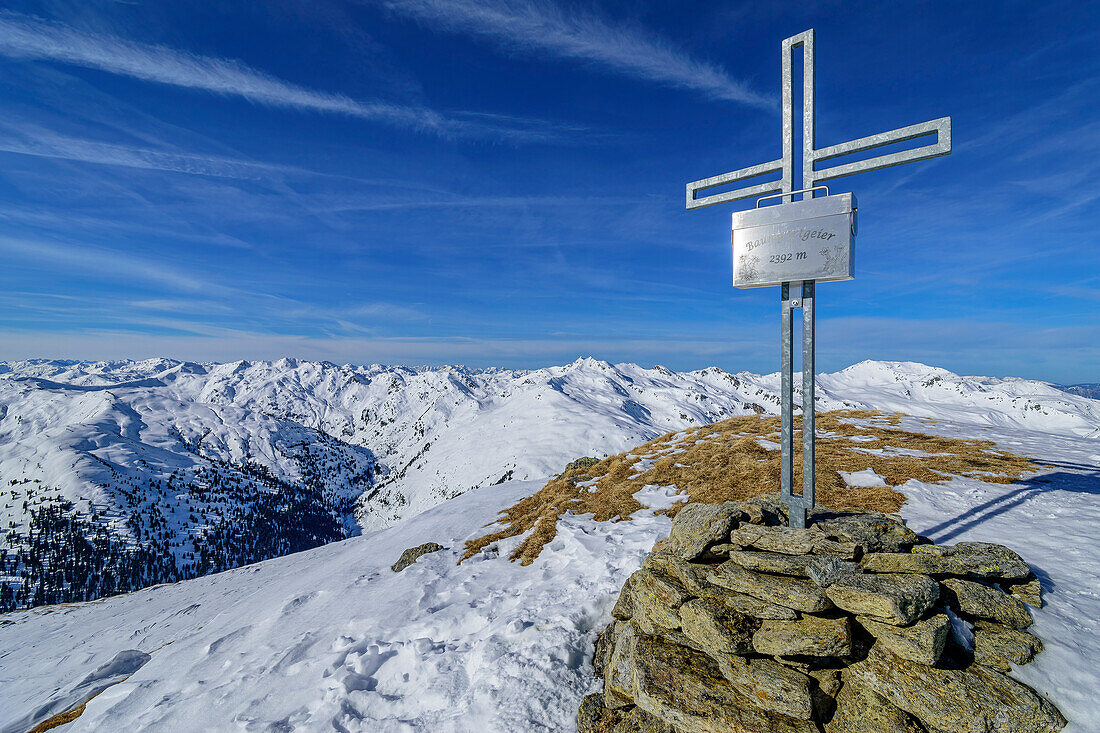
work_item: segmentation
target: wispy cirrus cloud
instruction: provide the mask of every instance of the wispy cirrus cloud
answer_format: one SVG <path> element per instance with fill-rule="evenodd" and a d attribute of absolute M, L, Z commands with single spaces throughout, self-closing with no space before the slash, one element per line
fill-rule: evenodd
<path fill-rule="evenodd" d="M 219 296 L 238 294 L 240 290 L 219 284 L 179 268 L 173 268 L 166 263 L 143 258 L 136 255 L 93 245 L 75 245 L 55 241 L 33 240 L 4 236 L 0 236 L 0 254 L 7 258 L 44 266 L 87 274 L 93 273 L 118 280 L 134 281 L 151 286 L 165 287 L 177 292 L 204 292 Z"/>
<path fill-rule="evenodd" d="M 291 110 L 343 115 L 446 136 L 493 136 L 514 139 L 551 139 L 563 131 L 549 121 L 512 117 L 486 116 L 468 112 L 458 112 L 447 115 L 423 106 L 412 106 L 380 101 L 360 101 L 342 94 L 314 90 L 285 81 L 235 60 L 200 55 L 160 45 L 143 44 L 108 35 L 87 33 L 69 26 L 11 12 L 0 11 L 0 55 L 15 59 L 47 61 L 98 70 L 143 81 L 238 98 L 260 105 Z"/>
<path fill-rule="evenodd" d="M 592 62 L 618 73 L 661 84 L 701 92 L 711 98 L 766 108 L 775 107 L 775 101 L 754 91 L 745 83 L 732 77 L 718 66 L 695 59 L 658 36 L 638 27 L 616 26 L 592 13 L 574 9 L 569 11 L 543 0 L 380 0 L 386 8 L 440 30 L 489 38 L 509 50 L 531 54 L 548 52 L 560 58 Z"/>
<path fill-rule="evenodd" d="M 272 172 L 286 172 L 287 168 L 258 162 L 245 161 L 228 157 L 159 150 L 87 140 L 56 134 L 43 129 L 24 127 L 19 137 L 0 138 L 0 151 L 36 157 L 141 169 L 246 180 L 257 180 L 265 178 Z"/>

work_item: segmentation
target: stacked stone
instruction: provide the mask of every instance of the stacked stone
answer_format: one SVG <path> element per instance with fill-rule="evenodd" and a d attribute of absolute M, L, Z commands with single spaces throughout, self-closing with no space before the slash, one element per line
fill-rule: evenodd
<path fill-rule="evenodd" d="M 608 626 L 597 640 L 594 665 L 604 689 L 583 700 L 577 717 L 580 733 L 792 732 L 869 733 L 1058 731 L 1067 723 L 1053 704 L 1027 686 L 1007 676 L 1012 664 L 1027 664 L 1043 645 L 1025 629 L 1033 622 L 1025 602 L 1041 607 L 1039 583 L 1020 556 L 1002 545 L 967 542 L 939 547 L 913 533 L 896 516 L 870 512 L 814 512 L 808 529 L 789 529 L 781 506 L 773 495 L 748 502 L 686 506 L 676 517 L 669 538 L 659 543 L 624 585 Z"/>

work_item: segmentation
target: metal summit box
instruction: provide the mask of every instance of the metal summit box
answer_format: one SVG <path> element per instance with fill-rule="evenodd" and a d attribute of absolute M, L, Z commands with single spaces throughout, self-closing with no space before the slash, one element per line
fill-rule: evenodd
<path fill-rule="evenodd" d="M 744 288 L 778 285 L 784 282 L 849 280 L 853 278 L 853 245 L 856 228 L 856 202 L 853 193 L 843 193 L 770 206 L 734 213 L 732 219 L 734 286 Z"/>

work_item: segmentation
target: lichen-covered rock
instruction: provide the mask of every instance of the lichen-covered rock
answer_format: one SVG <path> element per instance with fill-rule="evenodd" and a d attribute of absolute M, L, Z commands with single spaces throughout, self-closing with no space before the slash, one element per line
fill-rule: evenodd
<path fill-rule="evenodd" d="M 837 693 L 841 686 L 840 670 L 832 668 L 821 668 L 817 669 L 810 669 L 805 672 L 817 681 L 819 690 L 824 694 L 830 697 L 834 697 Z"/>
<path fill-rule="evenodd" d="M 1020 582 L 1006 584 L 1006 592 L 1018 599 L 1038 608 L 1043 608 L 1042 591 L 1041 584 L 1038 578 L 1032 575 L 1027 579 Z"/>
<path fill-rule="evenodd" d="M 863 552 L 904 552 L 919 542 L 918 536 L 898 519 L 890 515 L 872 512 L 848 514 L 829 518 L 815 519 L 812 526 L 828 538 L 855 544 L 861 547 Z"/>
<path fill-rule="evenodd" d="M 562 474 L 571 472 L 570 471 L 586 469 L 599 463 L 600 459 L 593 457 L 586 456 L 577 459 L 567 464 Z"/>
<path fill-rule="evenodd" d="M 697 598 L 684 603 L 679 610 L 682 633 L 691 640 L 693 646 L 712 654 L 743 654 L 752 652 L 754 631 L 760 626 L 760 622 L 752 617 L 734 610 L 715 598 Z"/>
<path fill-rule="evenodd" d="M 673 726 L 635 706 L 625 722 L 626 727 L 612 731 L 612 733 L 679 733 Z"/>
<path fill-rule="evenodd" d="M 919 621 L 910 626 L 897 626 L 863 617 L 857 617 L 856 621 L 875 638 L 876 642 L 897 656 L 922 664 L 933 665 L 939 661 L 951 630 L 951 622 L 947 615 L 940 613 Z"/>
<path fill-rule="evenodd" d="M 612 611 L 612 616 L 617 619 L 624 620 L 632 619 L 646 627 L 653 625 L 669 629 L 679 628 L 679 618 L 675 610 L 692 596 L 677 582 L 660 573 L 643 567 L 628 578 Z"/>
<path fill-rule="evenodd" d="M 836 707 L 833 717 L 825 726 L 826 733 L 923 733 L 925 729 L 911 716 L 901 710 L 859 680 L 845 674 L 843 684 L 835 698 Z"/>
<path fill-rule="evenodd" d="M 730 551 L 740 548 L 726 543 L 719 543 L 708 547 L 706 551 L 695 560 L 701 563 L 707 563 L 720 562 L 726 560 Z"/>
<path fill-rule="evenodd" d="M 710 545 L 725 542 L 729 536 L 732 527 L 736 525 L 742 513 L 735 503 L 717 505 L 694 503 L 684 507 L 675 516 L 667 544 L 662 548 L 686 560 L 693 560 L 702 555 Z"/>
<path fill-rule="evenodd" d="M 737 591 L 708 584 L 709 590 L 705 589 L 703 593 L 703 597 L 713 598 L 733 610 L 758 619 L 792 620 L 798 618 L 798 612 L 785 606 L 781 606 Z"/>
<path fill-rule="evenodd" d="M 730 543 L 735 546 L 792 555 L 806 555 L 812 552 L 815 542 L 822 537 L 820 533 L 811 528 L 797 528 L 751 525 L 745 525 L 734 530 L 730 536 Z"/>
<path fill-rule="evenodd" d="M 616 638 L 624 629 L 628 622 L 612 619 L 609 625 L 598 635 L 594 644 L 593 666 L 597 675 L 602 677 L 609 663 L 611 654 L 614 648 Z"/>
<path fill-rule="evenodd" d="M 815 556 L 810 554 L 800 555 L 795 555 L 763 551 L 753 551 L 735 550 L 728 553 L 729 560 L 749 570 L 766 573 L 770 573 L 800 577 L 808 577 L 808 567 Z"/>
<path fill-rule="evenodd" d="M 392 572 L 400 572 L 414 563 L 423 555 L 443 550 L 442 546 L 434 542 L 430 542 L 415 547 L 406 549 L 395 563 L 391 567 Z"/>
<path fill-rule="evenodd" d="M 734 508 L 741 512 L 741 523 L 765 524 L 766 522 L 764 511 L 760 504 L 752 502 L 725 502 L 725 506 Z"/>
<path fill-rule="evenodd" d="M 833 557 L 814 556 L 807 567 L 807 576 L 820 587 L 827 587 L 842 578 L 862 572 L 858 564 Z"/>
<path fill-rule="evenodd" d="M 731 533 L 730 542 L 734 548 L 750 549 L 787 555 L 804 555 L 815 554 L 833 556 L 848 560 L 856 558 L 861 550 L 856 544 L 828 537 L 816 527 L 802 528 L 794 528 L 779 526 L 761 526 L 746 524 L 740 526 Z"/>
<path fill-rule="evenodd" d="M 758 653 L 773 656 L 789 656 L 802 655 L 822 657 L 846 656 L 852 653 L 852 633 L 851 622 L 847 617 L 829 618 L 807 616 L 795 621 L 763 621 L 752 638 L 752 645 Z"/>
<path fill-rule="evenodd" d="M 616 626 L 616 632 L 611 640 L 612 650 L 609 656 L 604 676 L 604 706 L 612 708 L 620 708 L 632 704 L 632 672 L 634 664 L 634 651 L 637 636 L 633 624 L 627 623 Z"/>
<path fill-rule="evenodd" d="M 583 698 L 578 709 L 577 718 L 578 733 L 601 733 L 601 724 L 606 725 L 612 721 L 604 722 L 608 712 L 605 707 L 603 693 L 593 693 Z"/>
<path fill-rule="evenodd" d="M 947 574 L 948 565 L 939 557 L 926 554 L 914 554 L 907 552 L 880 552 L 864 554 L 860 563 L 864 571 L 874 573 L 911 573 L 931 575 L 936 574 Z"/>
<path fill-rule="evenodd" d="M 1030 633 L 990 621 L 978 620 L 974 624 L 973 632 L 974 638 L 974 661 L 1006 673 L 1011 671 L 1011 664 L 1021 665 L 1030 662 L 1043 648 L 1042 642 Z"/>
<path fill-rule="evenodd" d="M 961 542 L 951 546 L 941 546 L 929 544 L 916 545 L 910 552 L 890 552 L 869 554 L 863 558 L 862 564 L 866 572 L 912 573 L 959 576 L 972 578 L 1018 580 L 1026 580 L 1030 575 L 1030 568 L 1019 555 L 1008 548 L 998 544 L 974 542 Z"/>
<path fill-rule="evenodd" d="M 859 616 L 864 616 L 896 625 L 906 625 L 916 620 L 932 607 L 940 595 L 940 586 L 932 578 L 921 575 L 899 574 L 861 574 L 841 578 L 823 590 L 837 607 Z"/>
<path fill-rule="evenodd" d="M 759 523 L 775 526 L 788 524 L 788 509 L 782 502 L 779 490 L 750 498 L 745 503 L 754 504 L 760 508 L 764 521 Z"/>
<path fill-rule="evenodd" d="M 700 595 L 715 589 L 707 582 L 706 578 L 710 571 L 710 567 L 686 561 L 672 552 L 663 549 L 649 553 L 643 562 L 642 568 L 654 571 L 678 582 L 689 594 Z"/>
<path fill-rule="evenodd" d="M 603 693 L 594 693 L 583 698 L 578 710 L 577 723 L 578 733 L 677 733 L 672 727 L 635 706 L 612 708 L 605 705 Z"/>
<path fill-rule="evenodd" d="M 863 551 L 862 547 L 855 543 L 847 541 L 834 539 L 826 537 L 823 537 L 815 543 L 813 552 L 819 555 L 830 556 L 849 561 L 858 559 L 862 555 Z"/>
<path fill-rule="evenodd" d="M 814 685 L 808 675 L 783 665 L 771 659 L 747 658 L 731 655 L 720 655 L 717 659 L 721 673 L 736 689 L 750 699 L 755 706 L 761 709 L 804 720 L 811 720 L 815 709 L 812 691 Z"/>
<path fill-rule="evenodd" d="M 965 669 L 942 669 L 912 662 L 876 648 L 871 650 L 866 659 L 851 666 L 848 672 L 888 699 L 892 704 L 915 717 L 926 727 L 947 733 L 1053 733 L 1066 725 L 1066 720 L 1053 705 L 1027 686 L 982 665 L 973 665 Z"/>
<path fill-rule="evenodd" d="M 775 604 L 796 610 L 813 613 L 825 611 L 833 606 L 820 587 L 808 580 L 783 576 L 770 575 L 749 571 L 732 562 L 727 562 L 718 566 L 708 575 L 708 579 L 712 584 L 750 595 Z"/>
<path fill-rule="evenodd" d="M 723 676 L 715 660 L 695 650 L 667 642 L 657 637 L 638 636 L 634 652 L 633 699 L 638 707 L 672 725 L 682 733 L 755 733 L 760 730 L 781 733 L 814 733 L 819 730 L 815 723 L 762 710 L 754 705 L 752 700 L 739 691 Z"/>
<path fill-rule="evenodd" d="M 673 727 L 656 717 L 635 706 L 623 714 L 621 720 L 607 731 L 607 733 L 678 733 Z"/>
<path fill-rule="evenodd" d="M 1005 593 L 998 588 L 981 583 L 955 578 L 944 580 L 945 595 L 950 606 L 960 614 L 991 620 L 1013 628 L 1021 629 L 1029 627 L 1032 623 L 1032 618 L 1026 606 L 1019 600 Z"/>

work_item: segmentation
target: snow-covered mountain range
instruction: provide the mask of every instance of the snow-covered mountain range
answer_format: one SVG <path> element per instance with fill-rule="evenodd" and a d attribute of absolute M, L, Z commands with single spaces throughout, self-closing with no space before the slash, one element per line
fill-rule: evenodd
<path fill-rule="evenodd" d="M 537 480 L 557 473 L 574 457 L 620 452 L 666 432 L 742 414 L 778 412 L 779 375 L 731 374 L 716 368 L 681 373 L 586 359 L 564 366 L 532 370 L 350 366 L 291 360 L 203 364 L 162 359 L 118 362 L 25 361 L 0 363 L 0 519 L 9 538 L 0 567 L 8 588 L 21 584 L 27 595 L 21 605 L 87 598 L 220 570 L 390 525 L 475 488 L 510 480 Z M 1037 381 L 959 376 L 945 370 L 914 363 L 865 362 L 819 378 L 818 409 L 871 408 L 980 424 L 1100 438 L 1100 402 Z M 87 556 L 87 574 L 63 578 L 62 557 Z M 29 567 L 40 580 L 38 590 L 17 576 Z M 56 582 L 71 590 L 69 596 L 49 594 Z"/>

